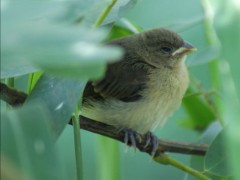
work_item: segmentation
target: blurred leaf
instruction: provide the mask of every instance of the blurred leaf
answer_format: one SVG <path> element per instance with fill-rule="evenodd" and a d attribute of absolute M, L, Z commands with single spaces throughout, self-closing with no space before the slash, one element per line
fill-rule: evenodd
<path fill-rule="evenodd" d="M 29 57 L 28 53 L 31 53 L 31 48 L 35 48 L 26 46 L 26 41 L 31 34 L 34 39 L 34 28 L 36 29 L 40 28 L 35 26 L 36 17 L 37 18 L 44 16 L 49 9 L 49 2 L 45 1 L 40 2 L 34 1 L 36 2 L 30 1 L 22 1 L 20 2 L 16 1 L 12 1 L 3 0 L 1 3 L 1 48 L 1 78 L 7 78 L 21 75 L 34 72 L 40 70 L 35 66 L 29 62 Z"/>
<path fill-rule="evenodd" d="M 187 120 L 181 123 L 181 124 L 185 124 L 184 125 L 201 131 L 205 129 L 209 124 L 215 120 L 215 115 L 214 115 L 209 107 L 202 99 L 199 95 L 192 95 L 190 94 L 194 94 L 193 88 L 189 87 L 185 97 L 184 96 L 183 102 L 183 106 L 184 108 L 187 112 L 190 119 Z M 188 95 L 189 93 L 189 97 Z"/>
<path fill-rule="evenodd" d="M 240 173 L 239 169 L 240 163 L 239 159 L 240 145 L 240 136 L 239 132 L 240 126 L 240 111 L 239 113 L 240 105 L 240 87 L 239 74 L 240 60 L 239 62 L 240 53 L 239 49 L 240 45 L 240 5 L 239 1 L 231 0 L 220 0 L 218 1 L 212 1 L 215 12 L 214 11 L 215 16 L 214 21 L 215 28 L 221 44 L 221 61 L 219 69 L 221 74 L 221 80 L 223 89 L 223 93 L 222 112 L 223 119 L 227 122 L 229 122 L 228 129 L 226 129 L 226 146 L 228 147 L 226 150 L 228 155 L 228 159 L 230 163 L 230 169 L 233 175 L 234 179 L 240 179 Z"/>
<path fill-rule="evenodd" d="M 4 157 L 4 164 L 1 165 L 1 171 L 2 169 L 2 165 L 5 171 L 5 175 L 14 177 L 20 180 L 28 180 L 33 179 L 37 180 L 48 179 L 56 179 L 63 180 L 67 178 L 64 170 L 59 163 L 58 156 L 54 146 L 54 141 L 52 135 L 49 130 L 49 126 L 50 118 L 45 110 L 40 106 L 29 105 L 23 108 L 12 111 L 5 112 L 1 112 L 1 158 Z M 2 178 L 2 172 L 1 175 Z"/>
<path fill-rule="evenodd" d="M 221 49 L 221 57 L 227 60 L 229 64 L 231 69 L 234 82 L 235 83 L 238 94 L 240 94 L 240 90 L 239 71 L 240 63 L 239 59 L 240 53 L 239 49 L 240 45 L 240 34 L 239 36 L 240 28 L 240 12 L 239 7 L 240 9 L 239 1 L 235 0 L 231 0 L 229 1 L 225 0 L 221 0 L 217 1 L 215 0 L 213 4 L 216 9 L 215 13 L 216 13 L 215 19 L 214 23 L 218 37 L 221 43 L 222 48 Z M 237 97 L 240 98 L 240 96 Z M 221 13 L 224 12 L 226 13 Z"/>
<path fill-rule="evenodd" d="M 162 0 L 158 1 L 154 0 L 144 0 L 140 1 L 137 1 L 137 3 L 127 15 L 128 19 L 135 23 L 141 27 L 145 30 L 146 29 L 161 27 L 166 27 L 170 25 L 173 26 L 172 24 L 177 25 L 182 23 L 187 26 L 193 22 L 198 21 L 202 19 L 203 15 L 200 3 L 199 1 L 191 1 L 185 0 L 180 2 L 175 0 Z M 186 12 L 185 8 L 187 7 L 191 7 Z"/>
<path fill-rule="evenodd" d="M 117 20 L 121 17 L 125 15 L 128 10 L 130 9 L 136 4 L 137 0 L 117 0 L 117 1 L 111 10 L 109 14 L 106 18 L 103 23 L 103 25 L 111 23 Z"/>
<path fill-rule="evenodd" d="M 34 59 L 34 63 L 35 63 L 47 72 L 61 76 L 76 77 L 83 79 L 89 78 L 94 79 L 98 78 L 104 74 L 105 70 L 105 65 L 107 61 L 112 61 L 117 59 L 121 57 L 122 51 L 114 47 L 101 46 L 96 44 L 82 41 L 72 44 L 72 47 L 68 47 L 71 45 L 67 45 L 66 47 L 60 48 L 50 47 L 46 53 L 49 54 L 49 58 L 41 56 L 43 57 L 38 56 Z M 51 53 L 52 55 L 53 58 L 51 58 Z"/>
<path fill-rule="evenodd" d="M 64 5 L 58 15 L 54 19 L 60 22 L 65 22 L 69 23 L 82 24 L 89 27 L 93 27 L 92 26 L 99 16 L 104 10 L 107 5 L 108 5 L 109 1 L 110 0 L 100 0 L 102 1 L 96 0 L 89 0 L 85 1 L 74 0 L 70 1 L 59 1 Z"/>
<path fill-rule="evenodd" d="M 208 127 L 203 133 L 199 141 L 199 142 L 204 143 L 210 144 L 222 130 L 223 129 L 220 123 L 218 122 L 220 121 L 215 121 L 208 126 Z"/>
<path fill-rule="evenodd" d="M 142 28 L 137 25 L 131 21 L 125 18 L 121 18 L 117 23 L 119 25 L 127 29 L 136 34 L 137 33 L 144 31 L 142 29 Z"/>
<path fill-rule="evenodd" d="M 79 101 L 85 86 L 86 81 L 75 80 L 65 79 L 59 78 L 44 74 L 38 81 L 34 88 L 30 94 L 27 99 L 26 104 L 30 103 L 39 102 L 46 106 L 50 113 L 52 118 L 51 123 L 51 130 L 56 138 L 58 137 L 66 125 L 69 121 L 74 109 Z"/>
<path fill-rule="evenodd" d="M 30 63 L 23 60 L 22 61 L 18 61 L 13 63 L 6 63 L 5 65 L 4 58 L 1 57 L 1 60 L 2 58 L 4 64 L 1 64 L 1 73 L 0 75 L 1 79 L 6 78 L 8 78 L 22 75 L 35 72 L 40 70 L 41 69 L 32 65 L 30 65 Z"/>
<path fill-rule="evenodd" d="M 226 150 L 225 136 L 224 133 L 226 133 L 225 130 L 222 130 L 213 141 L 210 145 L 210 146 L 205 157 L 205 162 L 204 166 L 205 171 L 218 176 L 225 176 L 223 177 L 229 176 L 231 175 L 229 171 L 228 158 L 228 154 Z"/>
<path fill-rule="evenodd" d="M 97 0 L 79 1 L 75 0 L 77 1 L 73 1 L 70 3 L 66 3 L 65 1 L 65 7 L 58 18 L 56 19 L 62 22 L 67 21 L 67 22 L 78 23 L 82 23 L 82 24 L 87 26 L 88 27 L 92 27 L 92 26 L 96 21 L 100 15 L 104 12 L 105 8 L 111 3 L 111 0 L 100 0 L 102 1 Z M 108 15 L 105 19 L 102 25 L 104 25 L 109 24 L 114 22 L 122 16 L 124 15 L 127 10 L 128 10 L 135 4 L 137 0 L 117 0 L 116 4 L 114 6 L 111 10 Z"/>
<path fill-rule="evenodd" d="M 72 26 L 67 27 L 61 24 L 58 24 L 51 19 L 48 13 L 53 14 L 54 8 L 60 8 L 62 4 L 60 2 L 50 3 L 46 1 L 41 2 L 31 1 L 24 1 L 20 3 L 19 2 L 9 3 L 4 9 L 2 17 L 2 50 L 1 55 L 2 61 L 1 74 L 1 78 L 7 78 L 37 71 L 40 67 L 45 70 L 55 74 L 69 76 L 76 76 L 96 78 L 103 74 L 104 70 L 104 62 L 121 57 L 121 50 L 111 47 L 100 46 L 99 43 L 104 37 L 104 33 L 101 31 L 91 31 L 88 29 L 82 27 Z M 43 7 L 49 7 L 49 6 L 53 7 L 44 9 Z M 54 5 L 60 5 L 55 7 Z"/>
<path fill-rule="evenodd" d="M 214 121 L 216 122 L 211 123 L 208 127 L 203 133 L 198 143 L 203 143 L 210 144 L 216 136 L 222 129 L 222 128 L 218 121 Z M 191 156 L 190 164 L 192 168 L 193 168 L 201 172 L 205 171 L 204 170 L 204 157 L 200 156 Z M 196 178 L 188 174 L 186 174 L 186 176 L 185 180 L 195 180 Z M 206 172 L 207 176 L 211 177 L 213 179 L 219 179 L 215 176 L 211 175 L 210 174 Z"/>

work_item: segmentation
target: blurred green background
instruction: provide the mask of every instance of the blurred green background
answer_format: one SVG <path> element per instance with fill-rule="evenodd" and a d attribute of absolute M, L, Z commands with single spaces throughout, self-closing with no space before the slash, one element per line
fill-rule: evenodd
<path fill-rule="evenodd" d="M 8 119 L 11 124 L 1 120 L 1 140 L 5 146 L 0 150 L 10 155 L 10 159 L 18 159 L 21 166 L 29 171 L 37 171 L 30 168 L 32 162 L 28 152 L 31 142 L 35 142 L 34 138 L 23 138 L 31 136 L 35 137 L 34 131 L 45 134 L 45 126 L 49 128 L 43 141 L 48 145 L 44 150 L 48 151 L 39 166 L 40 171 L 50 170 L 46 176 L 39 175 L 38 179 L 44 178 L 59 179 L 77 179 L 75 160 L 73 127 L 67 124 L 68 117 L 72 114 L 74 106 L 79 99 L 71 96 L 80 97 L 83 85 L 87 78 L 98 78 L 103 74 L 106 62 L 119 57 L 121 53 L 118 49 L 100 45 L 110 31 L 111 27 L 128 29 L 131 34 L 131 29 L 144 31 L 152 28 L 165 27 L 176 31 L 186 40 L 195 46 L 199 51 L 189 56 L 187 62 L 191 76 L 191 85 L 180 109 L 173 115 L 162 129 L 157 129 L 155 133 L 159 138 L 187 142 L 205 142 L 210 143 L 227 123 L 230 122 L 229 129 L 224 137 L 229 142 L 223 145 L 229 147 L 226 151 L 231 154 L 227 160 L 233 176 L 238 180 L 240 176 L 236 167 L 239 167 L 238 154 L 240 148 L 239 139 L 239 104 L 240 84 L 238 72 L 239 67 L 240 27 L 240 6 L 238 1 L 179 0 L 140 0 L 136 1 L 124 0 L 119 0 L 104 21 L 99 31 L 93 32 L 89 30 L 111 0 L 89 0 L 74 2 L 49 1 L 47 5 L 30 3 L 26 1 L 16 2 L 12 4 L 6 0 L 1 2 L 2 8 L 10 7 L 1 13 L 4 23 L 1 44 L 3 44 L 1 51 L 1 81 L 6 82 L 14 76 L 14 87 L 25 92 L 30 92 L 29 103 L 41 104 L 37 100 L 41 99 L 43 93 L 48 108 L 53 108 L 57 104 L 64 102 L 65 111 L 53 117 L 62 119 L 58 122 L 51 123 L 52 114 L 48 116 L 45 109 L 38 112 L 40 117 L 45 114 L 47 119 L 44 125 L 39 125 L 34 130 L 34 123 L 24 127 L 19 126 L 16 120 L 26 119 L 27 111 L 31 114 L 34 110 L 26 106 L 26 112 L 19 111 L 8 114 L 5 110 L 5 103 L 1 102 L 1 119 Z M 149 155 L 139 152 L 134 153 L 133 149 L 115 141 L 81 130 L 83 179 L 90 180 L 129 180 L 136 179 L 140 180 L 175 179 L 196 179 L 182 171 L 170 166 L 161 165 L 153 161 Z M 228 179 L 229 173 L 221 174 L 225 166 L 213 159 L 205 159 L 179 154 L 170 154 L 184 164 L 203 171 L 214 179 L 221 179 L 217 176 L 227 176 L 222 179 Z M 38 81 L 39 75 L 30 73 L 37 71 L 46 72 L 57 76 L 57 79 L 47 75 Z M 52 86 L 66 87 L 49 94 L 45 88 Z M 34 19 L 30 19 L 30 23 L 34 22 L 35 26 L 29 26 L 29 21 L 17 23 L 16 13 L 20 21 L 35 15 Z M 50 19 L 57 23 L 49 29 L 49 22 L 45 19 Z M 111 30 L 112 36 L 123 36 L 116 31 Z M 212 171 L 211 166 L 215 163 L 220 166 Z M 42 145 L 38 144 L 33 147 L 41 151 Z M 69 50 L 73 45 L 77 49 L 77 53 Z M 71 82 L 60 79 L 72 77 Z M 218 154 L 217 150 L 219 146 L 214 145 L 213 150 Z M 33 157 L 38 156 L 37 152 L 31 152 Z M 90 49 L 92 54 L 84 53 Z M 20 3 L 25 9 L 18 8 Z M 18 150 L 9 152 L 13 147 Z M 30 115 L 29 122 L 35 116 Z M 39 159 L 33 162 L 39 165 Z M 38 21 L 37 16 L 44 17 Z M 43 167 L 51 161 L 50 166 Z M 8 128 L 12 130 L 12 134 L 8 132 Z M 70 99 L 66 104 L 64 99 Z M 56 137 L 57 144 L 53 145 Z M 25 133 L 32 128 L 29 134 Z M 66 92 L 66 96 L 61 95 Z M 35 84 L 35 88 L 31 91 Z M 45 157 L 53 157 L 49 159 Z"/>

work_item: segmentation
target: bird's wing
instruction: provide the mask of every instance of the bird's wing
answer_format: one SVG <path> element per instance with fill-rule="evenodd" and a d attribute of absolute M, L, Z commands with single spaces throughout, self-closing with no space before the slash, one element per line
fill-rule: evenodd
<path fill-rule="evenodd" d="M 96 81 L 88 82 L 84 92 L 84 99 L 91 98 L 95 99 L 99 98 L 103 99 L 106 97 L 110 97 L 118 99 L 127 102 L 135 101 L 141 98 L 140 92 L 145 88 L 146 81 L 148 80 L 148 71 L 147 64 L 140 60 L 138 61 L 133 61 L 131 63 L 125 59 L 118 62 L 108 65 L 107 70 L 103 79 Z"/>

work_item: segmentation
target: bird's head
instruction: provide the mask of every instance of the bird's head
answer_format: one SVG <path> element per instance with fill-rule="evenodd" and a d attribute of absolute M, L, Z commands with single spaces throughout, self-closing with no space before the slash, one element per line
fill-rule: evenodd
<path fill-rule="evenodd" d="M 172 68 L 180 65 L 183 64 L 187 54 L 188 54 L 196 50 L 193 46 L 185 41 L 176 33 L 172 31 L 162 28 L 158 29 L 155 29 L 142 33 L 140 37 L 140 40 L 144 50 L 140 52 L 142 56 L 144 56 L 145 61 L 151 65 L 157 67 L 163 67 L 161 66 Z"/>

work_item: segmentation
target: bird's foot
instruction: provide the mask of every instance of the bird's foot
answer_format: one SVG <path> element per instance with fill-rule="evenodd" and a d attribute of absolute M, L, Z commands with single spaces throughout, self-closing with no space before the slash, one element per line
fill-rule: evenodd
<path fill-rule="evenodd" d="M 137 134 L 139 133 L 137 133 L 131 129 L 125 129 L 124 132 L 124 142 L 125 144 L 133 147 L 134 149 L 135 152 L 136 150 L 136 146 L 138 140 L 140 142 L 141 141 L 141 137 Z"/>
<path fill-rule="evenodd" d="M 146 140 L 146 144 L 145 144 L 144 148 L 147 148 L 150 144 L 152 148 L 151 153 L 151 154 L 153 158 L 156 154 L 158 147 L 159 143 L 158 141 L 158 137 L 151 132 L 149 130 L 145 135 Z"/>

